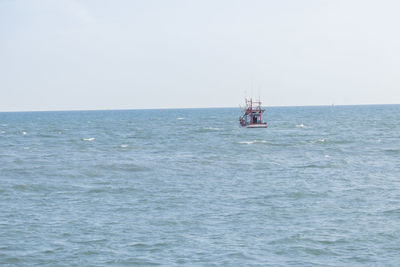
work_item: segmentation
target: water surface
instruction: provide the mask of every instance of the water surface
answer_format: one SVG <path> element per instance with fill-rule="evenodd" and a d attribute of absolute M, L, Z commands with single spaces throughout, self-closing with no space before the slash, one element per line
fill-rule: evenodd
<path fill-rule="evenodd" d="M 0 113 L 0 263 L 12 265 L 66 266 L 105 265 L 213 265 L 333 266 L 398 265 L 400 261 L 400 105 L 379 106 L 294 107 L 267 108 L 268 129 L 247 129 L 238 127 L 239 109 L 150 110 Z"/>

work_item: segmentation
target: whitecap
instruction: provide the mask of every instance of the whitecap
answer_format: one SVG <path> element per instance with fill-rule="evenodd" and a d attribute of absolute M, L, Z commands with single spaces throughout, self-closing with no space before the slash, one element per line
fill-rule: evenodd
<path fill-rule="evenodd" d="M 7 133 L 5 131 L 1 131 L 0 133 L 5 134 L 3 133 Z"/>
<path fill-rule="evenodd" d="M 251 141 L 240 141 L 239 144 L 252 144 L 255 142 Z"/>
<path fill-rule="evenodd" d="M 263 143 L 268 143 L 267 141 L 263 140 L 255 140 L 253 141 L 242 141 L 238 143 L 241 144 L 248 144 Z"/>
<path fill-rule="evenodd" d="M 328 155 L 323 156 L 326 158 L 330 158 L 330 156 Z"/>
<path fill-rule="evenodd" d="M 6 127 L 9 125 L 7 124 L 1 124 L 1 126 Z"/>
<path fill-rule="evenodd" d="M 27 147 L 23 147 L 24 150 L 29 150 L 31 148 Z"/>
<path fill-rule="evenodd" d="M 93 137 L 89 138 L 82 138 L 83 141 L 92 141 L 96 139 Z"/>
<path fill-rule="evenodd" d="M 23 132 L 22 130 L 22 134 L 25 135 L 28 133 L 24 131 Z"/>
<path fill-rule="evenodd" d="M 312 128 L 303 124 L 299 124 L 295 126 L 298 128 Z"/>
<path fill-rule="evenodd" d="M 221 128 L 207 127 L 203 128 L 206 130 L 212 130 L 217 131 L 221 130 Z"/>
<path fill-rule="evenodd" d="M 178 118 L 176 119 L 178 120 L 183 120 L 185 118 L 180 117 Z"/>
<path fill-rule="evenodd" d="M 322 138 L 317 140 L 311 141 L 311 143 L 322 143 L 326 142 L 326 139 Z"/>
<path fill-rule="evenodd" d="M 127 148 L 129 146 L 125 144 L 124 144 L 119 146 L 122 148 Z"/>

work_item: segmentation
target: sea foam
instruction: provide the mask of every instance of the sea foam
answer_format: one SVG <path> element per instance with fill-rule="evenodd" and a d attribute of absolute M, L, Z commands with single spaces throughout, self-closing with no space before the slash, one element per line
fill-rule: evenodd
<path fill-rule="evenodd" d="M 307 126 L 303 124 L 297 124 L 296 127 L 299 128 L 312 128 L 309 126 Z"/>
<path fill-rule="evenodd" d="M 263 140 L 256 140 L 252 141 L 240 141 L 239 144 L 249 144 L 260 143 L 264 143 L 264 144 L 268 143 L 267 141 Z"/>
<path fill-rule="evenodd" d="M 89 138 L 82 138 L 82 141 L 92 141 L 96 139 L 93 137 Z"/>

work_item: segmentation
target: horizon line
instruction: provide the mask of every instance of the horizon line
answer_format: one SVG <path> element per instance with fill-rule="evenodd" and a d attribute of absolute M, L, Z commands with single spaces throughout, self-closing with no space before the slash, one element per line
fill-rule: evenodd
<path fill-rule="evenodd" d="M 53 109 L 45 110 L 26 110 L 4 111 L 0 111 L 0 113 L 21 113 L 28 112 L 26 113 L 35 112 L 72 112 L 77 111 L 75 112 L 84 111 L 122 111 L 145 110 L 176 110 L 199 109 L 217 109 L 239 108 L 241 107 L 226 106 L 218 107 L 212 106 L 208 107 L 165 107 L 143 108 L 113 108 L 105 109 L 107 108 L 91 109 L 67 109 L 51 110 Z M 390 103 L 383 104 L 337 104 L 305 105 L 268 105 L 270 106 L 263 105 L 263 107 L 268 108 L 293 107 L 324 107 L 347 106 L 372 106 L 395 105 L 400 105 L 400 104 Z"/>

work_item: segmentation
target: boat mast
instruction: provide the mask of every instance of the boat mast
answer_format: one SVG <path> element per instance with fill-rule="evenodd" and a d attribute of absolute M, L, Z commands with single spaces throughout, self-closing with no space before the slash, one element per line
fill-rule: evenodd
<path fill-rule="evenodd" d="M 250 100 L 250 123 L 248 124 L 253 124 L 253 113 L 252 102 L 252 98 L 250 98 L 249 102 Z"/>

